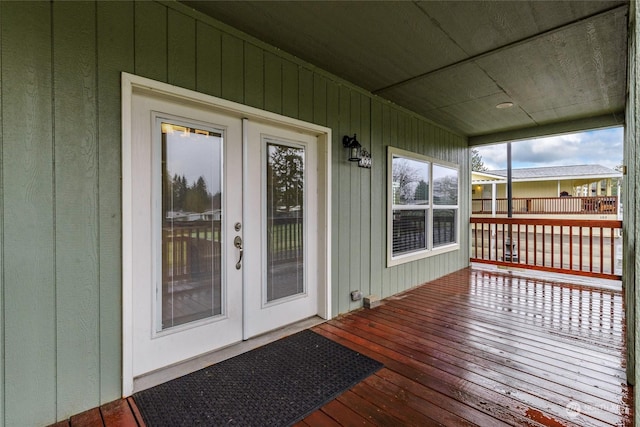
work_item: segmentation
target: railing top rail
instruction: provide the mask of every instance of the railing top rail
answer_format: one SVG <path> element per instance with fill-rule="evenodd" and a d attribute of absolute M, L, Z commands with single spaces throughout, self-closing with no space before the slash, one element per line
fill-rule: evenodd
<path fill-rule="evenodd" d="M 479 218 L 474 217 L 470 218 L 470 223 L 497 224 L 522 224 L 537 225 L 560 226 L 587 227 L 610 228 L 622 228 L 622 221 L 618 220 L 595 220 L 591 219 L 587 220 L 575 219 L 534 218 L 524 218 L 520 217 L 516 218 Z"/>

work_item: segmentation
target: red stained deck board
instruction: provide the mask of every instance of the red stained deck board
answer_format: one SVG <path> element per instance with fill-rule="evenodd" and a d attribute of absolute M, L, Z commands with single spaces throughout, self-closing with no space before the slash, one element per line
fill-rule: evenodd
<path fill-rule="evenodd" d="M 351 390 L 344 393 L 337 398 L 338 401 L 359 414 L 366 415 L 368 421 L 376 425 L 390 425 L 388 426 L 399 425 L 402 423 L 399 418 L 385 408 L 374 404 L 369 397 L 363 397 L 354 390 L 357 386 Z"/>
<path fill-rule="evenodd" d="M 132 396 L 125 399 L 129 405 L 131 409 L 132 413 L 136 419 L 140 427 L 145 427 L 145 422 L 144 424 L 143 418 Z"/>
<path fill-rule="evenodd" d="M 307 425 L 313 427 L 340 427 L 339 423 L 321 410 L 317 410 L 303 419 L 301 422 L 296 424 L 296 426 L 301 427 Z"/>
<path fill-rule="evenodd" d="M 323 406 L 320 410 L 338 422 L 342 426 L 348 427 L 365 426 L 371 426 L 376 425 L 366 419 L 368 414 L 360 415 L 356 412 L 336 399 Z"/>
<path fill-rule="evenodd" d="M 101 411 L 105 427 L 137 427 L 138 424 L 129 404 L 126 400 L 121 399 L 102 406 Z"/>
<path fill-rule="evenodd" d="M 100 412 L 100 408 L 95 408 L 71 417 L 70 422 L 72 427 L 92 427 L 103 426 L 103 421 Z"/>
<path fill-rule="evenodd" d="M 622 291 L 596 288 L 577 283 L 546 280 L 538 274 L 529 276 L 467 268 L 385 300 L 375 309 L 354 311 L 313 328 L 315 332 L 386 364 L 382 369 L 306 417 L 297 426 L 436 425 L 455 426 L 590 426 L 633 425 L 633 394 L 625 379 L 625 317 Z M 129 398 L 103 406 L 100 410 L 105 423 L 121 420 L 124 426 L 144 425 L 133 400 Z M 73 418 L 60 426 L 93 425 L 76 423 L 92 421 L 101 413 L 92 410 Z M 579 405 L 580 413 L 566 410 L 568 403 Z"/>

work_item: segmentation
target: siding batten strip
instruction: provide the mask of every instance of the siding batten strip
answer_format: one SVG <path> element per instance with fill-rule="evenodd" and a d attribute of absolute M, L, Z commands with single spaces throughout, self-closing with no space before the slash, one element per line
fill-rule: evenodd
<path fill-rule="evenodd" d="M 361 178 L 360 187 L 360 246 L 361 250 L 360 263 L 360 287 L 364 296 L 372 294 L 371 287 L 371 261 L 372 257 L 371 234 L 371 215 L 372 211 L 371 200 L 371 190 L 372 186 L 371 177 L 371 169 L 356 167 Z M 363 147 L 370 153 L 373 142 L 371 140 L 371 103 L 370 98 L 364 96 L 360 96 L 360 129 Z"/>
<path fill-rule="evenodd" d="M 220 32 L 212 27 L 197 20 L 196 25 L 196 90 L 203 93 L 215 96 L 221 96 L 221 36 Z"/>
<path fill-rule="evenodd" d="M 99 312 L 98 222 L 96 86 L 95 3 L 53 3 L 54 66 L 55 174 L 56 270 L 57 382 L 57 417 L 64 417 L 99 404 L 99 317 L 95 314 Z"/>
<path fill-rule="evenodd" d="M 2 42 L 3 38 L 3 4 L 0 2 L 0 362 L 0 425 L 5 425 L 5 380 L 5 327 L 6 323 L 5 312 L 5 277 L 4 254 L 5 245 L 4 234 L 4 211 L 5 207 L 4 200 L 4 171 L 3 162 L 4 156 L 3 151 L 3 134 L 2 136 L 4 103 L 2 78 L 3 50 Z"/>
<path fill-rule="evenodd" d="M 2 2 L 1 26 L 2 30 L 2 147 L 3 249 L 11 247 L 10 251 L 2 250 L 3 263 L 4 391 L 3 417 L 6 425 L 41 425 L 55 419 L 56 370 L 55 365 L 55 306 L 53 254 L 52 160 L 51 55 L 52 50 L 51 3 Z M 30 405 L 33 401 L 40 402 L 34 407 Z"/>
<path fill-rule="evenodd" d="M 369 248 L 361 248 L 361 241 L 361 169 L 353 162 L 346 162 L 346 171 L 350 182 L 345 193 L 346 197 L 345 202 L 349 208 L 350 215 L 349 228 L 347 235 L 349 252 L 348 256 L 349 262 L 347 263 L 349 270 L 349 288 L 347 294 L 355 290 L 363 291 L 362 286 L 360 272 L 360 265 L 363 254 Z M 345 133 L 351 135 L 354 133 L 358 133 L 358 140 L 363 143 L 361 128 L 361 109 L 360 94 L 351 90 L 349 93 L 349 130 Z M 349 302 L 349 311 L 356 309 L 362 306 L 362 301 Z"/>
<path fill-rule="evenodd" d="M 99 198 L 99 257 L 100 311 L 99 315 L 100 363 L 100 404 L 110 402 L 122 396 L 121 389 L 122 367 L 121 359 L 122 333 L 121 299 L 122 289 L 122 267 L 121 214 L 122 210 L 121 187 L 121 103 L 120 99 L 121 83 L 120 71 L 133 71 L 135 62 L 134 55 L 134 4 L 130 2 L 97 2 L 98 25 L 97 30 L 98 46 L 97 50 L 98 78 L 98 143 L 99 168 L 98 172 Z"/>
<path fill-rule="evenodd" d="M 181 87 L 193 90 L 196 90 L 196 25 L 194 19 L 174 10 L 169 9 L 167 15 L 167 71 L 168 83 Z"/>

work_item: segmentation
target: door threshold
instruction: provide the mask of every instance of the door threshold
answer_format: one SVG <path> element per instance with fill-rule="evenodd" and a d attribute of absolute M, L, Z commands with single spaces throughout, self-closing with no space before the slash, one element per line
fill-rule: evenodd
<path fill-rule="evenodd" d="M 258 336 L 199 356 L 134 378 L 133 393 L 141 391 L 161 384 L 239 355 L 277 340 L 315 326 L 327 321 L 319 316 L 309 318 Z"/>

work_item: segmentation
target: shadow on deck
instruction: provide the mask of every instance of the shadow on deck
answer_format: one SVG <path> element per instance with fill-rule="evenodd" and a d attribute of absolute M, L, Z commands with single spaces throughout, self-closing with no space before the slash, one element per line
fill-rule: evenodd
<path fill-rule="evenodd" d="M 467 268 L 385 300 L 378 308 L 353 312 L 312 328 L 318 333 L 384 363 L 384 368 L 299 422 L 299 426 L 381 425 L 463 425 L 588 426 L 633 425 L 633 394 L 625 379 L 625 334 L 622 290 L 589 286 L 577 280 L 573 283 L 554 278 L 527 277 L 510 273 Z M 127 415 L 142 424 L 131 399 L 119 405 Z M 77 425 L 73 419 L 60 425 Z"/>

